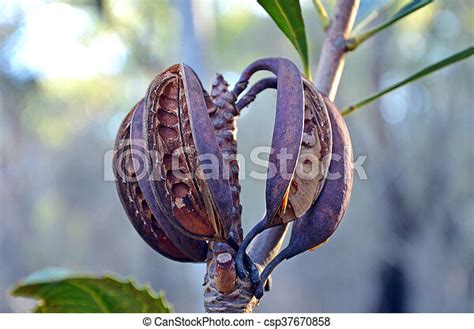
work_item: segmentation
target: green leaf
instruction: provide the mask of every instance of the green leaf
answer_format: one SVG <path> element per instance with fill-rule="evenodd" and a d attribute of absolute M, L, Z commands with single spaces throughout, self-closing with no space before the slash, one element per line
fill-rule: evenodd
<path fill-rule="evenodd" d="M 265 9 L 280 29 L 287 37 L 293 45 L 299 54 L 304 67 L 305 74 L 310 80 L 311 76 L 309 63 L 309 59 L 307 42 L 304 23 L 299 2 L 299 0 L 258 0 L 258 3 Z"/>
<path fill-rule="evenodd" d="M 31 275 L 17 284 L 10 293 L 14 296 L 25 297 L 40 300 L 33 311 L 39 313 L 170 313 L 172 309 L 162 293 L 158 294 L 152 290 L 149 284 L 139 287 L 135 280 L 131 278 L 124 280 L 108 275 L 102 276 L 94 276 L 78 274 L 62 270 L 45 270 Z"/>
<path fill-rule="evenodd" d="M 347 41 L 347 50 L 355 50 L 358 46 L 371 37 L 405 17 L 411 14 L 429 4 L 433 2 L 433 0 L 413 0 L 404 6 L 399 10 L 385 22 L 380 24 L 369 30 L 365 32 L 360 32 L 356 34 Z"/>
<path fill-rule="evenodd" d="M 407 78 L 384 89 L 360 101 L 353 105 L 349 106 L 345 108 L 341 111 L 344 116 L 349 114 L 366 105 L 372 102 L 386 94 L 402 86 L 424 77 L 445 67 L 465 59 L 473 55 L 474 55 L 474 47 L 472 46 L 466 49 L 448 57 L 442 60 L 423 69 Z"/>
<path fill-rule="evenodd" d="M 400 0 L 389 0 L 388 2 L 372 11 L 357 23 L 357 24 L 353 29 L 351 33 L 355 35 L 365 29 L 381 16 L 382 14 L 387 15 L 392 12 L 396 10 L 399 6 Z"/>

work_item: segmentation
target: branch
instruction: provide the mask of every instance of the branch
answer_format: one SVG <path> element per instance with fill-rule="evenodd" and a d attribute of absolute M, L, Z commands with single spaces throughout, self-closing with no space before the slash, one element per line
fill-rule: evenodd
<path fill-rule="evenodd" d="M 323 93 L 327 95 L 332 100 L 334 100 L 339 84 L 344 65 L 345 52 L 347 52 L 346 43 L 352 29 L 359 6 L 360 0 L 338 0 L 335 7 L 334 14 L 323 45 L 315 79 L 316 87 Z"/>

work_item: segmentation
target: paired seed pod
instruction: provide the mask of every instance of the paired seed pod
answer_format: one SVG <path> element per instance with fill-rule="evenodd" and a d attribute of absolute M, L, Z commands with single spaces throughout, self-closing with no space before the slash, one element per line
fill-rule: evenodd
<path fill-rule="evenodd" d="M 227 117 L 229 108 L 234 106 L 226 99 L 225 84 L 219 81 L 213 88 L 213 96 L 209 96 L 192 69 L 185 65 L 173 65 L 160 74 L 152 81 L 144 98 L 129 113 L 119 129 L 113 166 L 117 181 L 117 189 L 123 205 L 130 220 L 139 233 L 155 250 L 172 259 L 183 261 L 205 261 L 207 252 L 207 241 L 227 241 L 236 251 L 241 238 L 240 207 L 238 195 L 238 164 L 236 173 L 234 162 L 228 162 L 230 152 L 236 149 L 231 126 L 220 126 L 219 120 L 221 116 Z M 247 256 L 246 262 L 252 274 L 252 280 L 258 283 L 258 270 Z M 232 185 L 224 172 L 232 165 Z M 174 249 L 163 243 L 157 244 L 155 239 L 168 240 Z M 176 254 L 177 250 L 189 258 Z"/>
<path fill-rule="evenodd" d="M 331 102 L 317 91 L 312 84 L 304 79 L 294 64 L 284 58 L 266 58 L 254 62 L 245 69 L 233 91 L 228 90 L 228 85 L 221 75 L 217 75 L 209 95 L 191 68 L 183 64 L 169 67 L 152 81 L 144 98 L 133 107 L 120 126 L 115 145 L 116 152 L 113 163 L 118 193 L 131 223 L 146 242 L 159 253 L 174 260 L 188 262 L 201 262 L 206 260 L 209 241 L 226 242 L 237 251 L 235 262 L 238 276 L 244 278 L 248 270 L 258 298 L 263 294 L 263 286 L 273 269 L 282 261 L 321 244 L 331 235 L 342 218 L 350 196 L 352 177 L 349 166 L 352 155 L 349 136 L 343 120 Z M 237 149 L 235 120 L 241 110 L 254 100 L 256 95 L 267 88 L 277 88 L 276 115 L 266 185 L 266 215 L 242 241 L 239 172 L 239 165 L 236 158 Z M 290 244 L 263 271 L 260 278 L 256 266 L 244 251 L 257 234 L 271 227 L 285 224 L 294 221 Z M 239 98 L 254 73 L 262 70 L 271 71 L 277 77 L 263 79 L 252 86 L 246 94 Z M 335 171 L 343 176 L 343 180 L 327 180 Z M 342 155 L 342 161 L 337 163 L 333 153 Z M 347 153 L 339 154 L 344 147 Z"/>

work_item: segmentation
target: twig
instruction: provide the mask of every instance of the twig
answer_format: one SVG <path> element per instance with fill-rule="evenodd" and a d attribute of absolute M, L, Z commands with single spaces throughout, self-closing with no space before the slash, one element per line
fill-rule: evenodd
<path fill-rule="evenodd" d="M 316 87 L 325 94 L 332 100 L 334 100 L 339 84 L 343 69 L 345 60 L 345 53 L 347 52 L 346 41 L 349 37 L 353 26 L 359 5 L 360 0 L 338 0 L 335 7 L 334 14 L 323 45 L 315 79 Z"/>
<path fill-rule="evenodd" d="M 326 10 L 324 6 L 321 1 L 322 0 L 313 0 L 313 3 L 316 9 L 318 15 L 320 19 L 320 22 L 324 31 L 325 31 L 329 28 L 330 22 L 330 20 Z"/>
<path fill-rule="evenodd" d="M 216 258 L 216 276 L 215 280 L 217 289 L 220 293 L 227 294 L 235 290 L 236 288 L 237 277 L 236 276 L 235 267 L 231 253 L 223 252 L 225 253 L 218 254 Z"/>

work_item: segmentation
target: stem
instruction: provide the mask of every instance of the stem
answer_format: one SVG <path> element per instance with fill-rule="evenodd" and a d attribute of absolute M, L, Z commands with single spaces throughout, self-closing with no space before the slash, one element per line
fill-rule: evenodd
<path fill-rule="evenodd" d="M 235 253 L 233 249 L 227 243 L 211 242 L 209 246 L 207 269 L 204 285 L 204 303 L 205 311 L 209 313 L 216 313 L 220 312 L 231 313 L 251 313 L 258 302 L 253 296 L 254 288 L 249 280 L 241 280 L 235 277 L 235 269 L 232 263 L 228 268 L 222 268 L 222 264 L 219 264 L 219 259 L 221 254 L 226 253 L 234 257 Z"/>
<path fill-rule="evenodd" d="M 276 226 L 266 230 L 256 237 L 250 245 L 248 253 L 254 262 L 258 264 L 263 268 L 264 268 L 273 260 L 280 250 L 284 241 L 285 236 L 289 227 L 288 224 L 281 224 L 283 225 Z"/>
<path fill-rule="evenodd" d="M 329 28 L 330 22 L 330 20 L 326 10 L 324 6 L 321 1 L 322 0 L 313 0 L 313 3 L 316 9 L 318 15 L 320 19 L 320 21 L 324 31 L 325 31 Z"/>
<path fill-rule="evenodd" d="M 227 294 L 235 290 L 237 281 L 234 262 L 230 253 L 224 252 L 217 255 L 216 260 L 216 273 L 215 278 L 216 288 L 220 293 Z"/>
<path fill-rule="evenodd" d="M 240 263 L 244 263 L 249 273 L 251 283 L 254 286 L 258 285 L 259 281 L 259 274 L 258 269 L 256 265 L 245 251 L 245 248 L 239 248 L 239 246 L 235 240 L 231 238 L 231 239 L 228 240 L 228 244 L 232 247 L 237 254 L 235 261 L 237 264 L 238 262 L 237 257 L 241 257 L 240 258 Z M 241 279 L 245 277 L 245 273 L 244 273 L 240 275 Z M 239 252 L 241 252 L 240 256 L 239 256 Z M 242 267 L 243 269 L 243 264 Z"/>
<path fill-rule="evenodd" d="M 345 53 L 347 52 L 346 43 L 352 29 L 359 6 L 360 0 L 338 0 L 335 7 L 334 14 L 323 45 L 316 75 L 315 82 L 317 89 L 328 96 L 330 100 L 334 100 L 338 88 L 344 65 Z"/>

